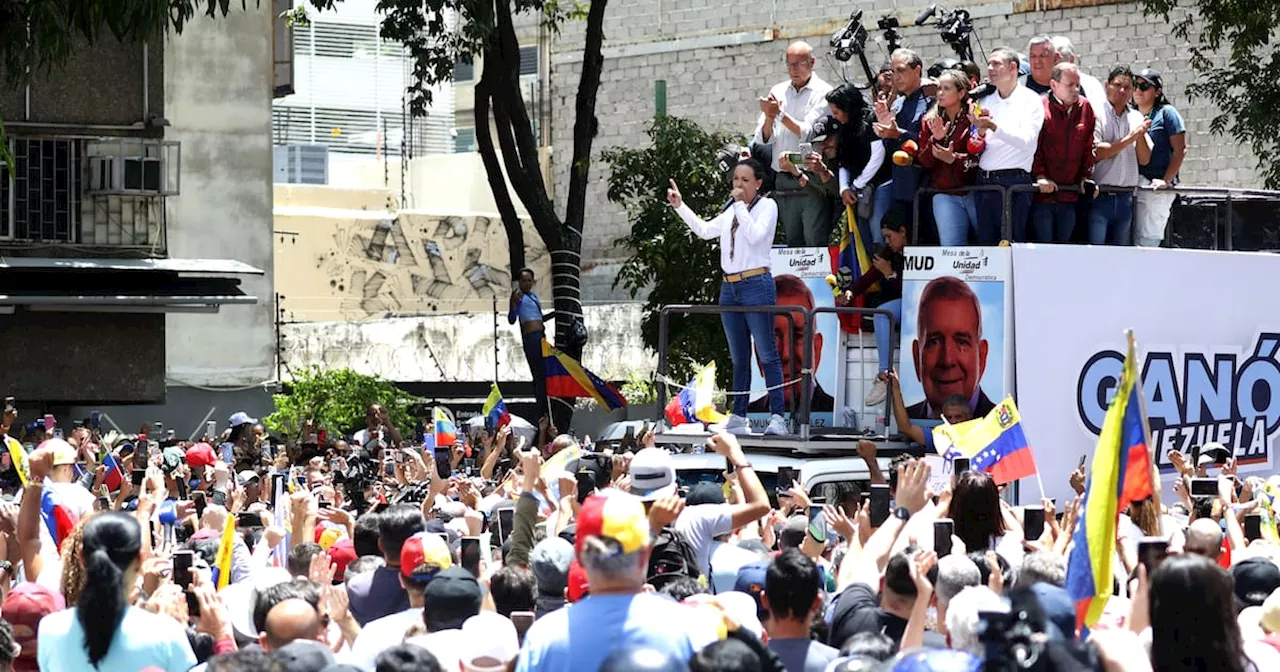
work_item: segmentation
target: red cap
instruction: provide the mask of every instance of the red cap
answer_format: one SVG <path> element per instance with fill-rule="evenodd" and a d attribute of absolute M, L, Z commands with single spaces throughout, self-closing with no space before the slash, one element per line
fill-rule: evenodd
<path fill-rule="evenodd" d="M 335 580 L 340 581 L 344 580 L 346 566 L 357 559 L 352 540 L 348 539 L 342 539 L 332 544 L 328 549 L 327 553 L 330 559 L 336 566 L 334 577 Z"/>
<path fill-rule="evenodd" d="M 212 447 L 206 443 L 198 443 L 187 450 L 185 457 L 187 463 L 190 467 L 195 468 L 215 465 L 218 458 Z"/>
<path fill-rule="evenodd" d="M 573 603 L 577 602 L 589 594 L 589 588 L 587 576 L 585 570 L 576 558 L 570 564 L 567 581 L 567 598 L 568 602 Z"/>
<path fill-rule="evenodd" d="M 0 606 L 0 616 L 12 626 L 16 641 L 21 647 L 21 653 L 13 662 L 13 669 L 19 672 L 34 672 L 39 669 L 37 661 L 37 635 L 39 622 L 45 616 L 65 608 L 65 601 L 61 594 L 35 583 L 22 583 L 8 593 Z"/>

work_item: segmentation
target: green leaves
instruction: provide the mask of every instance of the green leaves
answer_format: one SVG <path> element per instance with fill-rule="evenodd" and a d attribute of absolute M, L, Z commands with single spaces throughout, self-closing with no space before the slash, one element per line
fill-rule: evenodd
<path fill-rule="evenodd" d="M 1257 159 L 1257 168 L 1268 188 L 1280 188 L 1280 135 L 1275 132 L 1280 123 L 1280 91 L 1275 76 L 1280 60 L 1274 35 L 1280 34 L 1280 0 L 1141 0 L 1146 14 L 1160 17 L 1170 22 L 1174 37 L 1191 40 L 1190 63 L 1198 78 L 1186 86 L 1189 97 L 1207 101 L 1219 111 L 1210 122 L 1210 131 L 1217 136 L 1228 133 L 1237 140 L 1251 146 Z M 1196 148 L 1191 146 L 1189 154 L 1194 155 Z"/>
<path fill-rule="evenodd" d="M 720 292 L 719 251 L 713 242 L 697 238 L 671 209 L 665 197 L 669 178 L 675 180 L 687 205 L 703 216 L 714 215 L 727 197 L 728 183 L 715 167 L 717 152 L 726 145 L 743 141 L 723 133 L 708 133 L 690 120 L 668 116 L 654 119 L 647 131 L 651 144 L 648 148 L 616 147 L 603 151 L 600 156 L 611 168 L 607 193 L 609 200 L 625 206 L 631 225 L 630 233 L 615 241 L 615 246 L 627 248 L 632 252 L 615 279 L 613 287 L 624 286 L 633 298 L 647 290 L 646 315 L 640 327 L 645 346 L 656 351 L 658 343 L 659 308 L 664 305 L 688 303 L 716 303 Z M 727 354 L 727 346 L 719 319 L 708 315 L 688 316 L 672 315 L 669 321 L 669 375 L 681 381 L 691 377 L 695 367 Z M 728 366 L 717 367 L 721 386 L 727 386 L 731 372 Z"/>
<path fill-rule="evenodd" d="M 273 431 L 280 432 L 296 439 L 300 436 L 302 425 L 308 419 L 314 419 L 317 427 L 342 433 L 364 426 L 365 411 L 368 404 L 375 403 L 386 409 L 393 425 L 407 434 L 417 425 L 410 408 L 423 401 L 405 393 L 390 382 L 346 369 L 324 370 L 318 367 L 312 367 L 298 373 L 288 385 L 286 394 L 273 395 L 275 411 L 263 419 L 264 424 Z"/>

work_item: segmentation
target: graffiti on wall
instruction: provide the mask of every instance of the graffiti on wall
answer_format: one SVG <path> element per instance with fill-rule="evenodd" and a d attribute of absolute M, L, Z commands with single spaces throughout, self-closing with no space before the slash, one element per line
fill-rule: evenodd
<path fill-rule="evenodd" d="M 290 320 L 321 321 L 440 313 L 491 312 L 495 296 L 503 310 L 512 285 L 506 232 L 499 218 L 486 216 L 443 216 L 400 211 L 395 217 L 350 219 L 316 217 L 298 228 L 296 245 L 281 245 L 276 262 L 288 266 L 277 284 L 290 286 L 281 302 Z M 525 221 L 526 262 L 542 277 L 549 267 L 549 256 L 529 222 Z"/>

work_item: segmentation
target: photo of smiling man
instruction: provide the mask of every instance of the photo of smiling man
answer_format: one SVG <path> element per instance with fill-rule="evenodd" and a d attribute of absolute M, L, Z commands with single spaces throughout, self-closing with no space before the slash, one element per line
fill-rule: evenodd
<path fill-rule="evenodd" d="M 904 303 L 900 373 L 903 397 L 910 418 L 931 426 L 941 419 L 941 408 L 954 396 L 966 400 L 974 418 L 982 417 L 994 407 L 993 399 L 1002 399 L 1011 387 L 1007 379 L 1006 320 L 1009 256 L 1007 248 L 919 248 L 906 251 L 911 260 L 904 274 Z"/>

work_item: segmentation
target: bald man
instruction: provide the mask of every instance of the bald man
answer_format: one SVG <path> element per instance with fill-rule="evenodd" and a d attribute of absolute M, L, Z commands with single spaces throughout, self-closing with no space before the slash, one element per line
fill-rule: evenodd
<path fill-rule="evenodd" d="M 295 640 L 308 639 L 322 642 L 325 630 L 322 620 L 316 608 L 305 600 L 297 598 L 290 598 L 279 603 L 268 611 L 265 622 L 265 631 L 259 634 L 259 642 L 263 649 L 269 652 L 282 647 Z"/>
<path fill-rule="evenodd" d="M 1211 518 L 1201 518 L 1192 522 L 1185 534 L 1184 552 L 1200 555 L 1216 562 L 1221 552 L 1223 532 L 1219 524 Z"/>
<path fill-rule="evenodd" d="M 788 46 L 785 57 L 789 79 L 774 86 L 766 96 L 759 99 L 760 115 L 751 144 L 755 146 L 767 146 L 771 152 L 771 167 L 777 174 L 775 196 L 779 213 L 778 218 L 783 228 L 788 246 L 826 246 L 829 240 L 834 214 L 829 199 L 812 193 L 803 188 L 796 173 L 798 168 L 786 158 L 801 153 L 801 143 L 810 143 L 814 123 L 827 114 L 826 95 L 832 90 L 832 86 L 813 73 L 815 62 L 812 47 L 799 40 Z"/>

